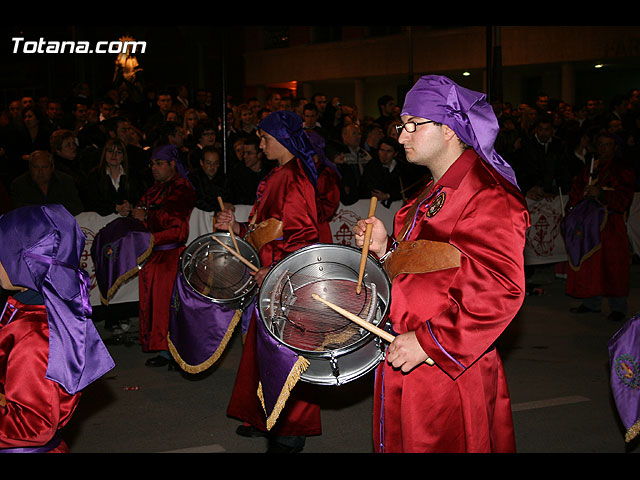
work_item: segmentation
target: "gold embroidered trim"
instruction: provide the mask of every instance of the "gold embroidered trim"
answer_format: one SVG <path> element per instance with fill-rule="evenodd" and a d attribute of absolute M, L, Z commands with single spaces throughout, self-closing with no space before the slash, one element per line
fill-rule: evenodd
<path fill-rule="evenodd" d="M 270 430 L 276 422 L 292 390 L 300 378 L 301 374 L 307 369 L 310 364 L 308 360 L 301 356 L 300 356 L 291 370 L 285 383 L 281 391 L 277 401 L 271 414 L 267 414 L 261 382 L 259 384 L 257 393 L 262 405 L 263 409 L 268 416 L 266 420 L 266 426 L 267 430 Z"/>
<path fill-rule="evenodd" d="M 0 407 L 2 407 L 6 406 L 6 398 L 4 394 L 0 394 Z"/>
<path fill-rule="evenodd" d="M 232 335 L 234 330 L 242 316 L 242 310 L 237 310 L 231 321 L 229 326 L 220 344 L 216 350 L 207 360 L 197 365 L 191 365 L 184 361 L 171 341 L 169 334 L 168 337 L 168 344 L 169 350 L 174 359 L 181 369 L 188 373 L 196 374 L 206 370 L 212 366 L 217 361 L 224 351 Z"/>
<path fill-rule="evenodd" d="M 100 292 L 100 297 L 102 304 L 107 305 L 120 286 L 138 273 L 140 268 L 139 265 L 146 261 L 151 254 L 153 250 L 154 244 L 154 238 L 152 234 L 150 241 L 150 244 L 147 250 L 140 255 L 137 259 L 137 265 L 133 268 L 119 277 L 108 291 L 106 298 Z"/>
<path fill-rule="evenodd" d="M 635 424 L 628 429 L 625 436 L 625 442 L 629 442 L 635 438 L 640 432 L 640 420 L 638 420 Z"/>

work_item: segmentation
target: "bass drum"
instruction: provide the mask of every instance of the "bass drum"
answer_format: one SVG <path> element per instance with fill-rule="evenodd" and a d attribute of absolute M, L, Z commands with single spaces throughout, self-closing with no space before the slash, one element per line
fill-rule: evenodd
<path fill-rule="evenodd" d="M 361 256 L 361 251 L 353 247 L 341 245 L 318 244 L 303 248 L 288 256 L 272 268 L 266 276 L 260 289 L 258 297 L 258 309 L 260 318 L 270 335 L 276 340 L 308 360 L 310 365 L 300 377 L 303 382 L 320 385 L 342 385 L 362 377 L 376 367 L 384 357 L 384 346 L 379 338 L 312 297 L 314 293 L 381 328 L 386 322 L 389 310 L 391 285 L 387 275 L 378 261 L 371 257 L 367 258 L 361 293 L 356 293 Z"/>
<path fill-rule="evenodd" d="M 230 248 L 235 249 L 231 235 L 227 232 L 215 232 L 198 237 L 183 251 L 180 262 L 182 276 L 193 291 L 209 299 L 213 302 L 234 309 L 242 309 L 254 299 L 257 293 L 257 285 L 248 267 L 213 238 L 215 237 Z M 235 237 L 241 256 L 260 269 L 260 262 L 258 254 L 252 246 L 242 239 Z"/>

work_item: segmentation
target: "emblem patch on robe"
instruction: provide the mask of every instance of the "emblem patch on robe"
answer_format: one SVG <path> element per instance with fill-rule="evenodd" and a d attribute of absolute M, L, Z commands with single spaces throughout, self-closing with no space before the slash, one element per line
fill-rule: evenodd
<path fill-rule="evenodd" d="M 639 376 L 638 375 L 639 371 L 638 364 L 632 356 L 628 355 L 622 355 L 615 360 L 615 372 L 620 381 L 624 384 L 635 389 L 640 388 Z"/>
<path fill-rule="evenodd" d="M 426 216 L 430 218 L 436 215 L 440 210 L 444 204 L 446 197 L 445 192 L 441 192 L 433 201 L 426 212 Z"/>

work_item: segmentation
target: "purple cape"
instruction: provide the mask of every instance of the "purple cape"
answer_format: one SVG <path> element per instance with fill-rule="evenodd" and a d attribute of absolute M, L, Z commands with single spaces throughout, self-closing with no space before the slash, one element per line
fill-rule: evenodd
<path fill-rule="evenodd" d="M 401 117 L 406 115 L 423 118 L 449 126 L 464 143 L 471 146 L 485 162 L 491 165 L 508 181 L 517 186 L 517 182 L 512 167 L 494 150 L 494 143 L 500 128 L 492 107 L 486 100 L 485 94 L 467 89 L 460 86 L 445 76 L 429 75 L 420 78 L 406 95 Z"/>
<path fill-rule="evenodd" d="M 617 331 L 611 339 L 608 346 L 611 373 L 610 378 L 610 384 L 615 403 L 621 420 L 626 430 L 625 441 L 629 442 L 638 435 L 640 428 L 640 315 L 635 315 L 623 325 L 621 329 Z"/>
<path fill-rule="evenodd" d="M 16 209 L 0 217 L 0 259 L 13 285 L 25 287 L 40 293 L 44 299 L 49 325 L 49 356 L 46 378 L 58 383 L 72 396 L 116 366 L 91 320 L 92 309 L 89 298 L 90 280 L 87 272 L 80 268 L 79 264 L 86 240 L 74 217 L 60 205 L 29 206 Z"/>
<path fill-rule="evenodd" d="M 253 310 L 252 304 L 245 311 L 233 309 L 221 304 L 215 303 L 210 299 L 196 292 L 190 287 L 182 274 L 178 273 L 174 287 L 171 303 L 169 330 L 169 349 L 173 357 L 183 370 L 189 373 L 199 373 L 211 367 L 223 353 L 232 334 L 238 323 L 247 324 Z"/>
<path fill-rule="evenodd" d="M 153 236 L 140 221 L 131 217 L 121 217 L 114 220 L 102 228 L 96 235 L 91 247 L 91 255 L 94 265 L 97 283 L 102 303 L 107 305 L 122 283 L 126 282 L 131 277 L 138 273 L 139 267 L 148 257 L 152 253 L 153 245 Z"/>
<path fill-rule="evenodd" d="M 586 198 L 569 211 L 561 223 L 561 231 L 564 238 L 568 256 L 569 263 L 572 269 L 579 270 L 583 261 L 587 259 L 594 252 L 601 247 L 601 232 L 605 225 L 607 218 L 607 213 L 605 207 L 595 200 Z"/>
<path fill-rule="evenodd" d="M 271 428 L 275 423 L 287 400 L 291 391 L 299 380 L 301 375 L 309 365 L 308 361 L 286 346 L 274 339 L 269 333 L 264 325 L 256 308 L 255 312 L 257 325 L 257 350 L 260 384 L 258 394 L 262 402 L 267 418 L 266 423 L 267 429 Z"/>

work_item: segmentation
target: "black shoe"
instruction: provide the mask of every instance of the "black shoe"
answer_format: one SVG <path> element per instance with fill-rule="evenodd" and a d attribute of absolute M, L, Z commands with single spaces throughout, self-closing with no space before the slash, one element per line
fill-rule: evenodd
<path fill-rule="evenodd" d="M 598 310 L 593 310 L 587 307 L 583 304 L 582 304 L 578 307 L 570 308 L 570 312 L 572 313 L 576 313 L 580 314 L 585 313 L 599 313 L 602 311 Z"/>
<path fill-rule="evenodd" d="M 304 449 L 304 444 L 288 445 L 283 444 L 275 441 L 270 442 L 266 453 L 299 453 Z"/>
<path fill-rule="evenodd" d="M 151 367 L 161 367 L 166 366 L 170 363 L 170 359 L 164 356 L 160 355 L 148 359 L 145 363 L 145 365 Z"/>
<path fill-rule="evenodd" d="M 168 365 L 168 370 L 171 371 L 181 371 L 181 369 L 177 362 L 173 359 L 170 359 Z"/>
<path fill-rule="evenodd" d="M 626 316 L 624 313 L 616 311 L 612 311 L 608 317 L 609 320 L 617 322 L 624 320 Z"/>
<path fill-rule="evenodd" d="M 256 437 L 265 437 L 266 433 L 250 425 L 239 425 L 236 430 L 236 434 L 240 435 L 240 436 L 253 438 Z"/>

